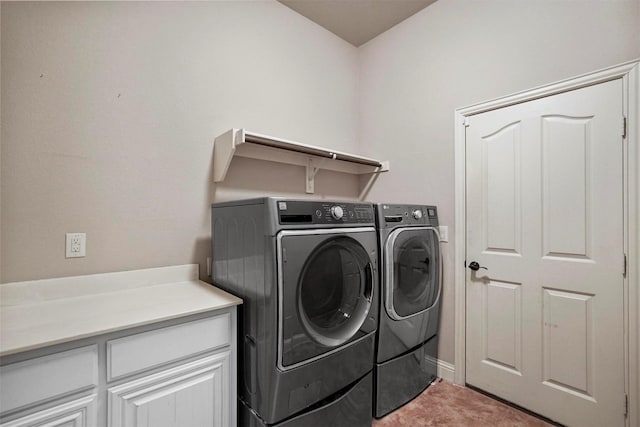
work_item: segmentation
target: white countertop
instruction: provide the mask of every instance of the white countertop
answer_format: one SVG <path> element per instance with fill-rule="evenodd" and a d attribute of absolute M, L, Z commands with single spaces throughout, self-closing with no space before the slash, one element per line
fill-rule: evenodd
<path fill-rule="evenodd" d="M 198 280 L 198 266 L 194 264 L 141 270 L 2 284 L 0 286 L 0 356 L 11 354 L 125 329 L 241 304 L 242 300 L 209 284 Z"/>

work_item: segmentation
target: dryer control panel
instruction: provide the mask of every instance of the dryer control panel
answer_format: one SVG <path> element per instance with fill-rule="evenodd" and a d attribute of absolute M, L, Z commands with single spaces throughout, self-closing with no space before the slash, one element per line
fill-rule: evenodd
<path fill-rule="evenodd" d="M 278 200 L 276 204 L 280 224 L 288 224 L 292 225 L 299 224 L 337 224 L 341 225 L 350 224 L 372 224 L 374 221 L 374 213 L 372 204 L 335 201 L 313 201 L 291 200 Z"/>
<path fill-rule="evenodd" d="M 438 226 L 438 221 L 437 210 L 436 206 L 420 205 L 379 204 L 377 207 L 377 223 L 379 228 L 386 228 L 399 226 L 422 225 Z"/>

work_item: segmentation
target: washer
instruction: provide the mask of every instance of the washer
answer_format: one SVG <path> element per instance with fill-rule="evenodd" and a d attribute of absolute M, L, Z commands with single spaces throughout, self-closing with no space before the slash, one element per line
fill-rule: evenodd
<path fill-rule="evenodd" d="M 345 426 L 370 426 L 372 418 L 374 344 L 378 320 L 378 253 L 373 204 L 261 198 L 212 205 L 212 230 L 213 280 L 215 284 L 243 299 L 239 314 L 238 359 L 239 372 L 238 391 L 240 425 L 257 426 L 271 425 L 286 426 L 328 425 Z"/>
<path fill-rule="evenodd" d="M 438 333 L 440 310 L 440 297 L 442 286 L 437 210 L 435 206 L 378 204 L 376 208 L 376 223 L 378 231 L 381 259 L 381 300 L 376 347 L 374 416 L 379 418 L 407 403 L 423 391 L 436 378 L 437 368 Z"/>

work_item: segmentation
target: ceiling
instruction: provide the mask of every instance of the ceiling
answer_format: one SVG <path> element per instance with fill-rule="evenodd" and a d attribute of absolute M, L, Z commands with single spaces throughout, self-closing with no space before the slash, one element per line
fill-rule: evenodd
<path fill-rule="evenodd" d="M 357 47 L 363 44 L 426 7 L 437 0 L 277 0 L 283 4 L 318 24 Z"/>

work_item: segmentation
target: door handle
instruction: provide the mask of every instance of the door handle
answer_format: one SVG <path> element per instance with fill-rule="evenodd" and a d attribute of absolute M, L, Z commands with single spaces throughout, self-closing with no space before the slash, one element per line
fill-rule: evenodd
<path fill-rule="evenodd" d="M 373 284 L 374 280 L 373 273 L 373 268 L 371 263 L 370 264 L 369 262 L 365 268 L 367 276 L 366 279 L 366 283 L 364 295 L 367 300 L 367 301 L 371 302 L 372 298 L 373 290 Z"/>
<path fill-rule="evenodd" d="M 472 261 L 468 266 L 471 270 L 476 271 L 480 270 L 478 269 L 483 269 L 488 270 L 488 268 L 481 266 L 476 262 L 474 261 Z"/>

